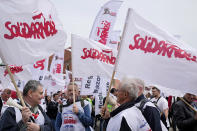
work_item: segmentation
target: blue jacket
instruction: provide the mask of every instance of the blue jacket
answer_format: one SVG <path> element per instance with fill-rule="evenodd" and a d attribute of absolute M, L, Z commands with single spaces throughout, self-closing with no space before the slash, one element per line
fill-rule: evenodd
<path fill-rule="evenodd" d="M 93 121 L 91 117 L 91 114 L 89 105 L 87 105 L 83 107 L 84 113 L 79 110 L 78 114 L 77 115 L 80 121 L 84 126 L 86 131 L 91 131 L 90 128 L 90 126 L 93 126 Z M 60 112 L 59 111 L 56 118 L 55 127 L 56 131 L 60 131 L 60 129 L 62 122 L 62 113 Z"/>

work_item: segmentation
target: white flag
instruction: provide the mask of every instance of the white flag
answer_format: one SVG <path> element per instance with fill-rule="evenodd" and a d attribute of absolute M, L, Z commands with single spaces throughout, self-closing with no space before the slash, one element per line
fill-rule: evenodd
<path fill-rule="evenodd" d="M 32 75 L 32 79 L 39 81 L 42 81 L 43 80 L 46 73 L 48 69 L 48 58 L 47 58 L 45 59 L 44 59 L 37 61 L 33 64 L 29 64 L 29 68 L 31 69 Z"/>
<path fill-rule="evenodd" d="M 63 70 L 64 60 L 64 50 L 62 49 L 63 50 L 54 54 L 50 68 L 50 72 L 54 75 L 56 75 L 63 74 Z"/>
<path fill-rule="evenodd" d="M 101 44 L 99 44 L 94 41 L 88 39 L 84 39 L 76 35 L 72 35 L 71 39 L 72 47 L 72 69 L 73 77 L 83 78 L 86 77 L 98 75 L 102 77 L 102 76 L 111 78 L 111 77 L 113 70 L 114 65 L 116 60 L 115 55 L 116 57 L 117 52 Z"/>
<path fill-rule="evenodd" d="M 23 65 L 32 63 L 35 61 L 40 60 L 47 57 L 60 50 L 64 47 L 66 39 L 66 35 L 64 31 L 62 25 L 57 17 L 56 11 L 53 5 L 50 0 L 0 0 L 0 41 L 0 57 L 5 60 L 6 63 L 12 65 Z"/>
<path fill-rule="evenodd" d="M 16 80 L 20 80 L 27 81 L 31 79 L 32 79 L 32 73 L 30 69 L 29 69 L 27 65 L 23 66 L 17 66 L 9 65 L 10 70 L 13 75 L 14 79 Z M 0 79 L 4 82 L 2 83 L 6 82 L 10 82 L 10 80 L 11 82 L 10 77 L 7 70 L 5 66 L 1 66 L 3 67 L 0 67 Z"/>
<path fill-rule="evenodd" d="M 116 19 L 118 11 L 122 3 L 122 1 L 116 0 L 112 0 L 108 2 L 102 7 L 97 15 L 96 20 L 95 18 L 94 24 L 92 28 L 92 30 L 89 37 L 91 39 L 99 42 L 105 45 L 109 46 L 110 39 L 108 38 L 112 35 L 109 34 L 113 31 L 113 29 Z"/>
<path fill-rule="evenodd" d="M 112 48 L 113 49 L 119 50 L 118 49 L 118 45 L 120 42 L 120 35 L 121 31 L 112 31 L 109 36 L 109 42 L 108 46 Z"/>
<path fill-rule="evenodd" d="M 45 75 L 44 80 L 40 82 L 43 84 L 44 89 L 47 89 L 47 92 L 49 93 L 53 92 L 51 93 L 54 93 L 58 91 L 64 90 L 65 86 L 65 81 L 63 79 L 63 74 L 60 75 L 62 75 L 62 79 L 60 79 L 55 76 L 51 73 L 47 71 Z"/>
<path fill-rule="evenodd" d="M 117 77 L 121 78 L 127 75 L 139 78 L 145 80 L 147 84 L 154 84 L 163 86 L 169 88 L 176 89 L 190 93 L 197 94 L 197 87 L 196 89 L 197 81 L 197 61 L 196 57 L 197 55 L 196 50 L 190 48 L 179 41 L 167 32 L 162 30 L 156 26 L 152 24 L 140 16 L 134 11 L 130 10 L 126 23 L 127 23 L 124 35 L 122 40 L 119 57 L 117 63 L 118 63 L 117 68 Z"/>
<path fill-rule="evenodd" d="M 103 96 L 106 96 L 109 86 L 110 82 L 110 79 L 104 77 L 98 76 L 88 76 L 90 77 L 83 78 L 82 81 L 82 86 L 80 92 L 81 95 L 95 95 L 99 93 L 99 91 L 102 92 Z"/>

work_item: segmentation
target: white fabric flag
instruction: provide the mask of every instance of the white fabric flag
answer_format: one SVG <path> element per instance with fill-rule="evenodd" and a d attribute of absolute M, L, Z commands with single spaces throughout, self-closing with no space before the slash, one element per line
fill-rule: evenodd
<path fill-rule="evenodd" d="M 29 69 L 27 65 L 23 66 L 17 66 L 9 65 L 11 73 L 13 74 L 14 78 L 16 81 L 19 80 L 27 81 L 31 79 L 32 79 L 32 73 L 30 69 Z M 0 67 L 0 79 L 4 82 L 2 83 L 7 82 L 11 82 L 10 77 L 8 73 L 8 71 L 7 71 L 5 66 L 1 66 L 3 67 Z"/>
<path fill-rule="evenodd" d="M 102 91 L 103 96 L 107 96 L 106 95 L 109 87 L 110 79 L 104 78 L 106 77 L 96 76 L 90 76 L 86 78 L 83 78 L 82 81 L 82 86 L 80 92 L 81 95 L 94 95 L 99 93 L 99 88 L 101 92 Z"/>
<path fill-rule="evenodd" d="M 32 79 L 36 80 L 41 81 L 43 80 L 46 73 L 48 69 L 48 58 L 44 59 L 38 61 L 33 64 L 29 64 L 29 68 L 31 69 L 32 75 Z"/>
<path fill-rule="evenodd" d="M 63 70 L 64 58 L 64 50 L 61 51 L 54 54 L 50 68 L 50 72 L 54 75 L 56 75 L 63 74 Z"/>
<path fill-rule="evenodd" d="M 47 71 L 45 75 L 44 80 L 40 82 L 43 84 L 44 89 L 47 89 L 47 94 L 51 94 L 51 92 L 54 93 L 58 91 L 64 90 L 65 86 L 65 81 L 63 79 L 63 74 L 60 75 L 62 75 L 62 79 L 60 79 L 55 76 L 51 73 Z"/>
<path fill-rule="evenodd" d="M 112 47 L 110 48 L 118 50 L 118 45 L 120 42 L 120 35 L 121 31 L 112 31 L 109 36 L 109 44 L 106 46 Z"/>
<path fill-rule="evenodd" d="M 10 70 L 12 73 L 14 77 L 16 83 L 19 89 L 22 91 L 24 87 L 27 82 L 27 81 L 32 80 L 37 80 L 42 81 L 47 70 L 48 66 L 48 59 L 43 59 L 38 61 L 33 64 L 30 64 L 22 66 L 16 66 L 10 65 Z M 0 67 L 0 79 L 2 84 L 4 88 L 9 88 L 13 90 L 15 90 L 15 89 L 10 79 L 10 77 L 7 70 L 5 66 L 1 66 L 3 67 Z"/>
<path fill-rule="evenodd" d="M 197 62 L 196 58 L 197 54 L 195 50 L 184 44 L 165 31 L 162 30 L 156 26 L 152 24 L 137 14 L 134 10 L 130 10 L 126 22 L 127 23 L 124 35 L 122 40 L 119 57 L 117 63 L 117 71 L 116 76 L 120 78 L 130 75 L 130 76 L 139 78 L 146 81 L 147 84 L 154 84 L 163 86 L 169 88 L 176 89 L 193 94 L 197 94 L 197 87 L 196 89 L 197 81 Z"/>
<path fill-rule="evenodd" d="M 111 32 L 112 32 L 116 19 L 118 11 L 122 3 L 122 1 L 116 0 L 112 0 L 108 2 L 102 7 L 97 15 L 93 25 L 92 30 L 89 37 L 91 39 L 99 42 L 103 44 L 108 46 L 109 44 L 109 37 Z"/>
<path fill-rule="evenodd" d="M 48 59 L 43 59 L 38 61 L 33 64 L 23 65 L 25 66 L 19 66 L 9 65 L 10 69 L 10 71 L 11 71 L 13 75 L 15 80 L 19 80 L 28 81 L 34 79 L 32 80 L 37 80 L 41 81 L 43 78 L 45 73 L 46 73 L 48 66 Z M 10 79 L 9 76 L 8 71 L 7 71 L 5 66 L 1 66 L 3 67 L 0 67 L 0 78 L 5 79 Z"/>
<path fill-rule="evenodd" d="M 99 76 L 107 77 L 111 78 L 113 70 L 114 64 L 115 64 L 117 51 L 112 50 L 112 49 L 101 44 L 97 44 L 97 42 L 87 39 L 82 38 L 76 35 L 72 35 L 71 37 L 72 49 L 72 69 L 73 77 L 76 78 L 76 77 L 81 78 L 98 75 Z"/>
<path fill-rule="evenodd" d="M 94 89 L 94 76 L 90 76 L 88 77 L 84 77 L 82 80 L 82 86 L 80 91 L 80 95 L 93 95 Z"/>
<path fill-rule="evenodd" d="M 110 79 L 106 79 L 98 76 L 96 78 L 96 83 L 94 91 L 95 101 L 95 115 L 99 114 L 102 106 L 104 105 L 103 101 L 104 97 L 108 96 L 107 95 L 107 92 L 109 88 Z"/>
<path fill-rule="evenodd" d="M 6 89 L 7 88 L 13 90 L 15 90 L 15 88 L 13 84 L 9 78 L 5 77 L 0 77 L 0 83 L 1 89 Z M 15 80 L 17 86 L 20 91 L 23 91 L 23 89 L 26 83 L 25 81 L 17 80 Z"/>
<path fill-rule="evenodd" d="M 5 60 L 6 63 L 10 65 L 23 65 L 32 63 L 32 65 L 34 61 L 40 60 L 49 56 L 56 52 L 60 51 L 64 47 L 66 40 L 66 35 L 64 31 L 62 25 L 57 17 L 56 11 L 53 5 L 50 0 L 0 0 L 0 41 L 0 57 Z"/>

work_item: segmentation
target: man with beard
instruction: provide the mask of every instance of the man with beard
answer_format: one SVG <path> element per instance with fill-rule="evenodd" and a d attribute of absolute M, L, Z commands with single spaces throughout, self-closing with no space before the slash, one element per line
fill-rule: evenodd
<path fill-rule="evenodd" d="M 93 125 L 93 121 L 91 117 L 90 107 L 91 109 L 91 107 L 89 102 L 85 100 L 80 100 L 78 91 L 79 92 L 77 84 L 76 84 L 71 82 L 69 85 L 68 85 L 66 94 L 68 98 L 66 105 L 64 105 L 61 107 L 60 108 L 60 112 L 57 114 L 55 126 L 56 127 L 56 131 L 68 131 L 72 130 L 73 131 L 88 131 L 92 130 L 89 127 Z M 74 104 L 73 101 L 73 93 L 74 93 L 75 93 L 75 98 L 76 102 Z M 74 91 L 75 92 L 73 92 L 73 88 L 74 88 Z M 74 87 L 73 86 L 73 84 L 74 84 Z"/>

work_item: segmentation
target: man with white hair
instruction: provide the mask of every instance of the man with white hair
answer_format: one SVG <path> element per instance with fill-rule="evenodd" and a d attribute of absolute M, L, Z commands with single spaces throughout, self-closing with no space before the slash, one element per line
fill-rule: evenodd
<path fill-rule="evenodd" d="M 138 97 L 138 88 L 132 79 L 126 78 L 124 78 L 121 82 L 118 88 L 117 101 L 120 105 L 120 106 L 110 113 L 110 119 L 107 127 L 107 131 L 147 131 L 151 130 L 148 123 L 147 122 L 139 109 L 135 106 L 134 106 L 136 98 Z"/>
<path fill-rule="evenodd" d="M 144 93 L 143 95 L 145 89 L 145 85 L 143 80 L 137 78 L 134 78 L 130 80 L 134 82 L 132 83 L 135 83 L 139 90 L 138 94 L 138 98 L 135 101 L 136 104 L 135 105 L 141 110 L 143 115 L 147 121 L 150 126 L 152 130 L 153 131 L 167 131 L 166 127 L 165 127 L 161 121 L 160 116 L 160 112 L 158 108 L 151 102 L 147 99 L 145 98 Z"/>

